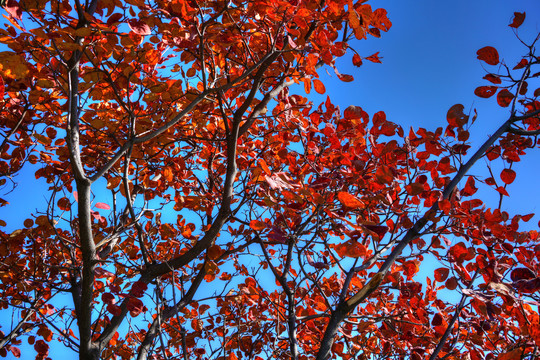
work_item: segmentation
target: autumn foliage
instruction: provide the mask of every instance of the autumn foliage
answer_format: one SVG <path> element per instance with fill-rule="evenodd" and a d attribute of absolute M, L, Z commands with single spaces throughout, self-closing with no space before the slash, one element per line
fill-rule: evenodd
<path fill-rule="evenodd" d="M 353 76 L 339 73 L 336 63 L 340 57 L 360 67 L 364 61 L 380 62 L 379 54 L 364 54 L 355 49 L 357 42 L 390 30 L 391 24 L 384 9 L 375 9 L 365 1 L 317 0 L 194 1 L 88 0 L 8 0 L 3 2 L 5 25 L 0 30 L 0 183 L 3 195 L 10 192 L 20 176 L 31 174 L 49 184 L 45 206 L 21 215 L 20 224 L 7 217 L 11 204 L 0 198 L 0 303 L 1 311 L 0 356 L 44 359 L 66 356 L 59 348 L 77 352 L 80 359 L 392 359 L 534 359 L 540 350 L 540 244 L 529 214 L 509 214 L 500 207 L 487 207 L 478 195 L 481 188 L 503 200 L 518 175 L 511 166 L 538 146 L 540 104 L 537 83 L 539 59 L 531 42 L 517 65 L 509 65 L 493 46 L 478 50 L 478 57 L 489 71 L 474 93 L 483 98 L 493 97 L 508 115 L 490 130 L 492 134 L 482 145 L 468 142 L 475 118 L 460 103 L 449 109 L 446 128 L 404 130 L 380 112 L 370 115 L 354 104 L 342 111 L 329 97 L 321 105 L 309 101 L 309 93 L 327 93 L 319 68 L 333 71 L 341 81 L 353 81 Z M 510 27 L 517 29 L 525 20 L 525 13 L 515 13 Z M 487 165 L 483 171 L 470 171 L 477 162 Z"/>

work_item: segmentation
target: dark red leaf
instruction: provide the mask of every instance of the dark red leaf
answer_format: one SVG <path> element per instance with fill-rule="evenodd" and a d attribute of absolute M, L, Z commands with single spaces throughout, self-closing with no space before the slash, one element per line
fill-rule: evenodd
<path fill-rule="evenodd" d="M 521 59 L 521 61 L 512 69 L 516 70 L 517 69 L 521 69 L 528 65 L 528 60 L 526 59 Z"/>
<path fill-rule="evenodd" d="M 145 292 L 147 288 L 147 284 L 145 282 L 139 281 L 137 281 L 133 283 L 130 294 L 134 296 L 139 298 L 144 296 L 144 292 Z"/>
<path fill-rule="evenodd" d="M 508 107 L 511 103 L 514 97 L 514 96 L 511 92 L 506 89 L 502 89 L 497 95 L 497 100 L 498 104 L 502 107 Z"/>
<path fill-rule="evenodd" d="M 108 293 L 103 293 L 102 298 L 103 302 L 106 304 L 114 304 L 116 300 L 115 301 L 115 296 L 113 294 L 106 292 Z"/>
<path fill-rule="evenodd" d="M 533 271 L 528 268 L 527 268 L 521 267 L 523 268 L 517 268 L 513 270 L 512 271 L 510 276 L 512 281 L 515 282 L 521 280 L 527 280 L 535 278 L 535 275 Z"/>
<path fill-rule="evenodd" d="M 447 115 L 447 120 L 449 124 L 453 127 L 461 127 L 466 124 L 469 118 L 469 116 L 465 114 L 464 113 L 464 106 L 461 104 L 455 104 L 448 110 Z"/>
<path fill-rule="evenodd" d="M 455 277 L 452 277 L 448 278 L 445 284 L 446 288 L 450 290 L 455 290 L 457 287 L 458 283 L 456 278 Z"/>
<path fill-rule="evenodd" d="M 109 311 L 112 315 L 116 316 L 120 316 L 122 312 L 121 308 L 118 306 L 113 304 L 109 304 L 107 307 L 107 311 Z"/>
<path fill-rule="evenodd" d="M 449 274 L 449 269 L 447 268 L 438 268 L 437 270 L 436 268 L 434 275 L 435 279 L 439 282 L 442 282 L 446 280 Z"/>
<path fill-rule="evenodd" d="M 485 62 L 490 65 L 497 65 L 499 62 L 499 55 L 496 49 L 490 46 L 485 46 L 487 47 L 482 48 L 477 51 L 477 58 Z"/>
<path fill-rule="evenodd" d="M 443 321 L 443 318 L 441 314 L 440 313 L 436 313 L 433 318 L 431 323 L 433 327 L 434 326 L 438 326 L 442 325 Z"/>
<path fill-rule="evenodd" d="M 525 12 L 521 13 L 519 12 L 514 12 L 514 17 L 511 24 L 509 24 L 509 27 L 517 28 L 520 26 L 521 26 L 525 19 L 526 14 Z"/>
<path fill-rule="evenodd" d="M 379 238 L 380 239 L 382 239 L 388 230 L 388 228 L 387 226 L 375 225 L 364 225 L 365 228 L 370 231 L 375 233 Z"/>
<path fill-rule="evenodd" d="M 483 78 L 489 81 L 494 84 L 501 84 L 502 81 L 501 80 L 497 75 L 492 74 L 488 74 L 483 77 Z"/>
<path fill-rule="evenodd" d="M 45 356 L 47 355 L 49 351 L 49 347 L 47 343 L 43 340 L 39 339 L 41 340 L 36 341 L 34 345 L 34 348 L 38 354 Z"/>
<path fill-rule="evenodd" d="M 488 98 L 494 95 L 496 92 L 498 88 L 497 86 L 481 86 L 477 88 L 476 88 L 474 92 L 475 94 L 476 95 L 483 98 Z"/>

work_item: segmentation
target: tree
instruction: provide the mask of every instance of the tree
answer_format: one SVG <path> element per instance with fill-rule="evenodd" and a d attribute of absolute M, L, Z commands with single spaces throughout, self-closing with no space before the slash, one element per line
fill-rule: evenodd
<path fill-rule="evenodd" d="M 539 336 L 540 249 L 537 230 L 520 230 L 520 223 L 530 221 L 532 214 L 511 215 L 499 208 L 487 208 L 475 195 L 479 186 L 495 189 L 503 199 L 516 174 L 511 165 L 536 146 L 540 128 L 540 90 L 527 90 L 538 76 L 534 41 L 515 68 L 500 62 L 497 50 L 489 46 L 478 51 L 478 59 L 503 71 L 484 78 L 492 84 L 475 90 L 479 97 L 495 96 L 500 106 L 509 108 L 509 117 L 473 152 L 467 140 L 474 121 L 458 103 L 448 111 L 447 128 L 410 130 L 408 134 L 379 111 L 371 117 L 357 105 L 342 111 L 328 99 L 317 107 L 304 96 L 292 93 L 291 86 L 301 84 L 306 92 L 326 93 L 317 69 L 331 67 L 342 81 L 353 81 L 352 76 L 339 74 L 335 60 L 352 51 L 352 62 L 359 67 L 363 60 L 380 61 L 376 53 L 366 57 L 354 49 L 355 42 L 388 30 L 391 26 L 384 9 L 374 9 L 363 1 L 160 1 L 24 1 L 6 0 L 7 26 L 0 30 L 4 50 L 0 54 L 1 128 L 5 136 L 0 146 L 0 183 L 6 192 L 16 185 L 16 175 L 28 170 L 49 183 L 47 207 L 27 217 L 22 228 L 0 233 L 1 306 L 16 319 L 0 340 L 0 354 L 21 356 L 21 341 L 33 346 L 39 360 L 49 356 L 49 343 L 56 338 L 84 359 L 138 358 L 233 359 L 424 358 L 521 359 L 538 357 Z M 417 276 L 423 261 L 440 262 L 422 284 Z M 473 175 L 469 169 L 482 158 L 488 164 L 489 176 Z M 517 12 L 510 27 L 519 28 L 526 14 Z M 454 290 L 459 301 L 447 300 Z"/>

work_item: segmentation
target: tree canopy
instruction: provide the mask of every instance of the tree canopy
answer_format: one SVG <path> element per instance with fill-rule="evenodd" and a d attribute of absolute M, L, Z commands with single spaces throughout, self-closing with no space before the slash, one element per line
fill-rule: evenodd
<path fill-rule="evenodd" d="M 15 229 L 8 221 L 11 203 L 0 198 L 0 315 L 0 355 L 41 359 L 66 356 L 51 351 L 51 341 L 77 353 L 80 359 L 296 359 L 495 359 L 537 359 L 540 351 L 540 244 L 529 213 L 511 214 L 500 206 L 517 174 L 512 165 L 537 150 L 540 131 L 540 60 L 535 47 L 539 37 L 525 46 L 520 62 L 509 65 L 493 46 L 482 47 L 476 54 L 489 71 L 474 92 L 477 97 L 492 98 L 507 112 L 481 144 L 468 140 L 477 115 L 458 103 L 448 110 L 446 127 L 405 129 L 387 119 L 384 112 L 369 114 L 355 103 L 342 110 L 328 96 L 320 105 L 310 100 L 310 93 L 327 94 L 321 70 L 333 71 L 342 82 L 353 82 L 353 75 L 340 73 L 338 59 L 346 59 L 359 68 L 364 62 L 380 62 L 379 54 L 362 54 L 358 45 L 368 37 L 380 37 L 393 26 L 385 9 L 372 7 L 367 1 L 322 0 L 156 0 L 4 0 L 4 27 L 0 29 L 0 197 L 16 188 L 18 175 L 30 173 L 47 182 L 46 206 L 17 215 L 24 220 Z M 500 199 L 498 208 L 486 206 L 481 189 L 492 189 Z M 516 11 L 508 27 L 517 33 L 527 14 Z"/>

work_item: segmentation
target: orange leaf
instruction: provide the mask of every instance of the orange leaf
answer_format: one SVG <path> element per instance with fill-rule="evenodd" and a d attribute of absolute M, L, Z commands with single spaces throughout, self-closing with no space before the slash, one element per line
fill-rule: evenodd
<path fill-rule="evenodd" d="M 508 107 L 512 101 L 512 100 L 514 97 L 514 96 L 511 92 L 506 89 L 502 89 L 497 95 L 497 100 L 498 104 L 502 107 Z"/>
<path fill-rule="evenodd" d="M 364 203 L 358 199 L 353 195 L 346 192 L 339 192 L 338 195 L 338 200 L 346 207 L 354 209 L 364 207 Z"/>
<path fill-rule="evenodd" d="M 519 12 L 514 12 L 514 17 L 512 23 L 508 25 L 510 27 L 517 28 L 520 26 L 521 26 L 525 19 L 526 14 L 525 12 L 521 13 Z"/>
<path fill-rule="evenodd" d="M 510 184 L 515 180 L 516 176 L 516 174 L 514 170 L 510 169 L 503 169 L 500 175 L 502 181 L 506 184 Z"/>
<path fill-rule="evenodd" d="M 260 231 L 264 230 L 266 228 L 266 224 L 264 222 L 257 220 L 253 220 L 250 222 L 250 226 L 253 230 Z"/>
<path fill-rule="evenodd" d="M 324 94 L 326 90 L 324 84 L 318 79 L 313 79 L 313 86 L 316 92 L 320 94 Z"/>
<path fill-rule="evenodd" d="M 354 258 L 363 257 L 367 254 L 367 247 L 362 244 L 355 241 L 348 241 L 348 242 L 341 244 L 335 246 L 335 249 L 338 255 L 342 257 L 350 257 Z"/>
<path fill-rule="evenodd" d="M 271 175 L 271 172 L 267 164 L 264 159 L 259 159 L 259 163 L 264 172 L 268 175 Z"/>
<path fill-rule="evenodd" d="M 477 58 L 485 62 L 490 65 L 497 65 L 499 62 L 499 55 L 496 49 L 490 46 L 485 46 L 487 47 L 482 48 L 477 51 Z"/>

